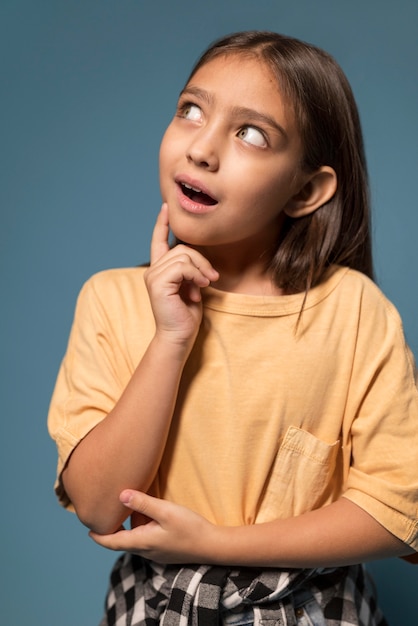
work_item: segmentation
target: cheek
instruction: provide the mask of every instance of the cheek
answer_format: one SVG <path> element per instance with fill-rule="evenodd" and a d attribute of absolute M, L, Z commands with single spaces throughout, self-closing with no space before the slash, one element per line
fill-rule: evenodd
<path fill-rule="evenodd" d="M 164 199 L 165 193 L 165 187 L 167 183 L 168 177 L 169 168 L 170 160 L 170 139 L 169 135 L 168 128 L 163 137 L 160 145 L 159 156 L 159 175 L 161 192 Z"/>
<path fill-rule="evenodd" d="M 159 157 L 159 163 L 160 169 L 165 166 L 166 157 L 167 153 L 167 147 L 168 143 L 167 141 L 168 129 L 167 129 L 164 134 L 160 144 Z"/>
<path fill-rule="evenodd" d="M 252 178 L 252 185 L 249 178 L 245 179 L 245 190 L 241 187 L 242 192 L 245 196 L 249 204 L 251 204 L 261 220 L 275 220 L 283 211 L 294 194 L 294 173 L 283 173 L 281 175 L 269 176 L 257 176 Z"/>
<path fill-rule="evenodd" d="M 276 169 L 270 177 L 266 178 L 263 193 L 267 196 L 269 195 L 276 198 L 277 203 L 280 205 L 287 203 L 291 197 L 295 194 L 298 187 L 297 183 L 298 177 L 298 171 L 296 167 L 289 166 L 283 167 L 278 170 Z"/>
<path fill-rule="evenodd" d="M 159 156 L 160 177 L 168 175 L 172 176 L 177 170 L 184 154 L 184 143 L 178 133 L 173 129 L 171 124 L 167 129 L 163 137 L 160 145 Z"/>
<path fill-rule="evenodd" d="M 264 204 L 270 204 L 273 198 L 277 198 L 278 202 L 288 192 L 290 187 L 288 179 L 276 171 L 272 174 L 265 170 L 253 169 L 246 172 L 241 172 L 237 179 L 239 184 L 238 187 L 247 197 Z"/>

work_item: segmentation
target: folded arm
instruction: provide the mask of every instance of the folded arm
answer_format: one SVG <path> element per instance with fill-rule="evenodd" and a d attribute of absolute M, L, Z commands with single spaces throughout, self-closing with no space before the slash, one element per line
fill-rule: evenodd
<path fill-rule="evenodd" d="M 348 499 L 342 498 L 328 506 L 293 518 L 280 519 L 260 524 L 231 527 L 214 525 L 188 509 L 141 493 L 128 490 L 121 493 L 121 502 L 131 510 L 141 514 L 148 522 L 131 530 L 124 530 L 105 536 L 91 533 L 92 539 L 108 549 L 129 551 L 162 563 L 198 563 L 226 565 L 295 568 L 330 567 L 347 565 L 376 559 L 411 554 L 411 548 L 387 530 L 365 511 Z"/>
<path fill-rule="evenodd" d="M 145 279 L 155 320 L 155 334 L 126 388 L 110 413 L 85 436 L 74 450 L 62 474 L 64 488 L 80 519 L 88 527 L 100 533 L 108 533 L 117 530 L 129 514 L 119 501 L 119 494 L 123 488 L 147 490 L 154 479 L 163 454 L 172 419 L 182 372 L 197 335 L 202 318 L 201 289 L 218 278 L 218 274 L 200 253 L 183 245 L 169 249 L 167 207 L 163 206 L 155 227 L 151 248 L 151 264 L 145 275 Z"/>

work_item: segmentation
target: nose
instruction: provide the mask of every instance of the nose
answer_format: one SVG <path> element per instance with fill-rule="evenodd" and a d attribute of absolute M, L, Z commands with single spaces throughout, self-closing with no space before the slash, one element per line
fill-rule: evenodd
<path fill-rule="evenodd" d="M 186 156 L 188 161 L 199 167 L 212 171 L 216 171 L 219 167 L 220 142 L 215 133 L 206 127 L 207 128 L 200 129 L 191 141 L 188 147 Z"/>

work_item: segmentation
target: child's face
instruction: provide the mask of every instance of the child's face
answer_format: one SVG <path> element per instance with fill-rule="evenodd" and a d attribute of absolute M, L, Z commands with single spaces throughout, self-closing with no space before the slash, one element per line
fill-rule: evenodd
<path fill-rule="evenodd" d="M 256 59 L 229 55 L 212 60 L 196 72 L 181 94 L 176 114 L 165 133 L 160 150 L 160 180 L 163 200 L 168 203 L 171 229 L 180 240 L 195 246 L 212 246 L 238 243 L 264 252 L 276 244 L 284 212 L 291 199 L 302 187 L 300 167 L 302 148 L 292 109 L 278 91 L 277 82 L 266 67 Z"/>

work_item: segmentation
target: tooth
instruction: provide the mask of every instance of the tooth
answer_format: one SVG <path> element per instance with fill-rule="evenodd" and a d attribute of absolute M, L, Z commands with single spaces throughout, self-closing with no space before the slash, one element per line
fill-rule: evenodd
<path fill-rule="evenodd" d="M 187 188 L 199 193 L 201 193 L 201 190 L 197 188 L 195 188 L 188 184 L 184 183 L 182 184 Z"/>

